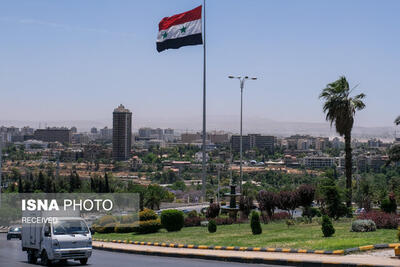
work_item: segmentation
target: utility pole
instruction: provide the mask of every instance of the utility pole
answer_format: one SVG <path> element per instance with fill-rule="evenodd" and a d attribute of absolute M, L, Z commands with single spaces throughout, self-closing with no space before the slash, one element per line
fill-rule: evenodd
<path fill-rule="evenodd" d="M 218 172 L 217 176 L 218 180 L 217 195 L 217 202 L 219 205 L 220 201 L 220 169 L 218 166 Z"/>

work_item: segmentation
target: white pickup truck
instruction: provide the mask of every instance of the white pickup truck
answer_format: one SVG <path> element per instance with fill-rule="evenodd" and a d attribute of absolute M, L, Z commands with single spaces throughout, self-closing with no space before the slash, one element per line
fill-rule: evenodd
<path fill-rule="evenodd" d="M 83 265 L 87 264 L 88 259 L 92 253 L 92 238 L 91 233 L 84 219 L 77 217 L 54 217 L 53 220 L 42 224 L 34 223 L 23 223 L 22 228 L 22 250 L 27 251 L 28 257 L 28 262 L 35 264 L 40 257 L 42 265 L 50 265 L 55 261 L 60 261 L 65 262 L 70 259 L 79 261 Z M 30 218 L 44 217 L 43 213 L 34 212 L 28 216 L 37 216 Z"/>

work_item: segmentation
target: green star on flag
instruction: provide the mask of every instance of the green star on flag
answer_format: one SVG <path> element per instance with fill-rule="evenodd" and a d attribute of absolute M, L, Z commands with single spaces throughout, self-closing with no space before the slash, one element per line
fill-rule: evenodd
<path fill-rule="evenodd" d="M 185 33 L 186 31 L 186 27 L 184 26 L 180 29 L 181 33 Z"/>
<path fill-rule="evenodd" d="M 162 36 L 163 36 L 164 40 L 167 36 L 167 33 L 165 31 Z"/>

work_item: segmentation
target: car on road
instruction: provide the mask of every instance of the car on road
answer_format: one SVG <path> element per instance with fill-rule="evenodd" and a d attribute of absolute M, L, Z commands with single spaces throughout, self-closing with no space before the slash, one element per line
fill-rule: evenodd
<path fill-rule="evenodd" d="M 13 238 L 17 238 L 21 240 L 22 237 L 21 232 L 21 227 L 17 226 L 13 226 L 15 227 L 10 227 L 7 234 L 7 240 L 11 240 Z"/>

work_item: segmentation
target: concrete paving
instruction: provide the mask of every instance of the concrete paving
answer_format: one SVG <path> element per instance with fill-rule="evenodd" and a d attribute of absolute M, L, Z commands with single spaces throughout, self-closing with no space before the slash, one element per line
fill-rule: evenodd
<path fill-rule="evenodd" d="M 290 265 L 300 265 L 297 263 L 303 263 L 307 262 L 314 263 L 318 262 L 326 264 L 349 265 L 357 266 L 361 265 L 368 266 L 400 266 L 400 259 L 395 258 L 391 258 L 394 254 L 394 249 L 387 250 L 382 255 L 367 253 L 362 253 L 347 255 L 324 255 L 312 254 L 290 253 L 262 252 L 240 251 L 207 250 L 201 249 L 175 248 L 152 246 L 146 246 L 129 244 L 105 242 L 99 242 L 97 241 L 92 243 L 94 247 L 110 250 L 124 251 L 133 253 L 156 254 L 160 255 L 164 254 L 179 255 L 183 257 L 193 257 L 198 256 L 205 259 L 204 255 L 216 258 L 219 257 L 227 259 L 229 258 L 233 261 L 240 261 L 240 259 L 248 259 L 250 263 L 250 259 L 263 259 L 269 261 L 286 261 L 293 264 L 287 264 Z"/>

